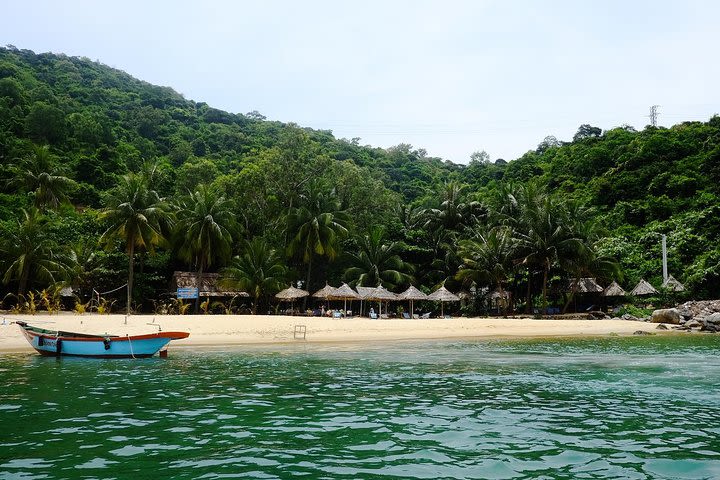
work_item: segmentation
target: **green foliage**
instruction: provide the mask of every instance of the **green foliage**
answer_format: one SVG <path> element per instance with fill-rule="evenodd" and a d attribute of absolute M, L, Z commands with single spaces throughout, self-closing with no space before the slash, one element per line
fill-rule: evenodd
<path fill-rule="evenodd" d="M 263 257 L 260 246 L 250 247 L 246 239 L 264 238 L 263 250 L 288 253 L 279 263 L 289 280 L 304 277 L 310 286 L 345 277 L 355 279 L 377 267 L 377 279 L 396 286 L 409 282 L 408 275 L 427 290 L 444 282 L 450 288 L 507 288 L 515 299 L 560 302 L 557 291 L 577 276 L 594 276 L 606 282 L 615 279 L 630 289 L 641 277 L 660 284 L 660 234 L 668 235 L 670 271 L 697 297 L 720 297 L 720 118 L 638 131 L 626 126 L 605 130 L 584 124 L 569 143 L 548 136 L 533 150 L 510 162 L 476 151 L 467 166 L 453 164 L 406 143 L 385 149 L 361 145 L 358 139 L 335 139 L 331 133 L 268 120 L 259 113 L 232 114 L 186 99 L 167 87 L 157 87 L 87 59 L 0 47 L 0 231 L 5 239 L 1 261 L 8 291 L 42 289 L 62 278 L 83 289 L 111 290 L 119 286 L 116 278 L 127 275 L 132 289 L 135 260 L 138 265 L 135 299 L 143 298 L 145 308 L 166 289 L 171 272 L 188 264 L 190 269 L 219 271 L 245 255 Z M 10 266 L 23 254 L 7 240 L 30 226 L 20 213 L 34 205 L 43 211 L 41 226 L 32 231 L 39 249 L 25 282 L 23 270 Z M 47 260 L 58 264 L 43 273 L 38 269 Z M 174 212 L 180 224 L 170 236 Z"/>

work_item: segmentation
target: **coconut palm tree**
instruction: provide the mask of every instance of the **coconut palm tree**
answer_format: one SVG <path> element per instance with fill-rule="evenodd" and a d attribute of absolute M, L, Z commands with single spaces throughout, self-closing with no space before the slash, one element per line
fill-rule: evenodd
<path fill-rule="evenodd" d="M 443 199 L 438 208 L 432 208 L 425 211 L 426 222 L 425 224 L 426 228 L 437 228 L 441 227 L 447 230 L 460 231 L 477 223 L 478 218 L 482 215 L 482 207 L 480 203 L 476 201 L 468 201 L 467 194 L 468 186 L 452 181 L 445 184 L 441 194 Z"/>
<path fill-rule="evenodd" d="M 39 211 L 35 208 L 28 210 L 22 210 L 23 220 L 17 222 L 17 227 L 8 231 L 2 238 L 0 242 L 0 256 L 5 262 L 2 267 L 3 276 L 2 280 L 5 285 L 14 280 L 18 283 L 17 296 L 25 294 L 31 281 L 37 280 L 46 284 L 52 284 L 68 278 L 69 274 L 73 267 L 74 257 L 67 249 L 60 247 L 47 237 L 46 230 L 47 219 L 41 215 Z"/>
<path fill-rule="evenodd" d="M 486 234 L 479 234 L 474 238 L 461 241 L 459 245 L 459 253 L 463 263 L 457 275 L 458 280 L 469 280 L 479 284 L 485 284 L 494 286 L 500 294 L 500 299 L 505 300 L 504 285 L 514 266 L 515 245 L 510 228 L 505 227 L 497 227 L 492 229 Z M 507 303 L 503 308 L 507 314 Z"/>
<path fill-rule="evenodd" d="M 76 183 L 62 174 L 62 170 L 58 165 L 48 146 L 40 146 L 34 145 L 31 154 L 21 159 L 10 167 L 14 177 L 8 182 L 10 187 L 22 188 L 34 194 L 34 206 L 41 210 L 52 209 L 57 209 L 60 204 L 67 200 L 67 196 Z"/>
<path fill-rule="evenodd" d="M 154 247 L 166 243 L 166 238 L 162 230 L 163 225 L 170 217 L 169 207 L 148 184 L 147 177 L 131 173 L 122 177 L 119 184 L 111 190 L 105 201 L 106 205 L 100 217 L 109 224 L 100 241 L 112 249 L 116 240 L 120 240 L 124 245 L 128 258 L 127 309 L 128 315 L 131 311 L 131 307 L 134 273 L 134 255 L 137 250 L 154 251 Z"/>
<path fill-rule="evenodd" d="M 542 307 L 544 312 L 547 306 L 547 293 L 548 279 L 551 268 L 564 258 L 569 258 L 576 254 L 581 247 L 581 243 L 568 224 L 568 216 L 563 209 L 563 205 L 561 200 L 546 194 L 528 197 L 522 205 L 521 216 L 514 230 L 521 262 L 530 269 L 535 268 L 543 272 L 542 295 Z"/>
<path fill-rule="evenodd" d="M 276 250 L 272 249 L 265 240 L 256 236 L 252 241 L 245 241 L 242 253 L 234 257 L 229 266 L 222 270 L 221 284 L 239 290 L 249 292 L 254 298 L 252 313 L 256 315 L 259 301 L 268 295 L 279 291 L 284 287 L 287 270 Z"/>
<path fill-rule="evenodd" d="M 212 188 L 201 184 L 195 192 L 191 192 L 179 202 L 177 210 L 177 223 L 175 237 L 177 241 L 179 258 L 195 266 L 197 274 L 196 285 L 200 287 L 202 273 L 212 266 L 218 263 L 222 264 L 230 258 L 232 251 L 232 243 L 237 227 L 231 202 Z M 195 313 L 199 311 L 199 295 L 195 303 Z"/>
<path fill-rule="evenodd" d="M 388 242 L 384 237 L 384 232 L 382 228 L 376 227 L 358 240 L 358 251 L 347 254 L 353 267 L 346 270 L 343 278 L 352 285 L 371 286 L 375 287 L 381 284 L 387 288 L 392 289 L 401 284 L 410 283 L 412 278 L 407 272 L 412 270 L 411 266 L 403 261 L 399 255 L 401 245 L 396 242 Z"/>
<path fill-rule="evenodd" d="M 326 257 L 330 260 L 334 260 L 340 253 L 340 240 L 346 236 L 348 231 L 346 226 L 349 222 L 347 214 L 341 210 L 340 204 L 333 191 L 325 193 L 316 188 L 311 188 L 310 193 L 302 197 L 303 203 L 300 207 L 294 209 L 288 217 L 288 229 L 292 237 L 287 248 L 288 256 L 299 256 L 307 266 L 307 279 L 306 288 L 310 287 L 313 261 L 315 257 Z"/>

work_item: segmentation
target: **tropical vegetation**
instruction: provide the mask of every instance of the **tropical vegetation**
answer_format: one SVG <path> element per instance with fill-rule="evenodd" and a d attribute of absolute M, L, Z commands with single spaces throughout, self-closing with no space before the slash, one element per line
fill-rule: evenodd
<path fill-rule="evenodd" d="M 480 150 L 465 164 L 456 164 L 405 144 L 384 149 L 361 144 L 360 139 L 336 139 L 331 132 L 268 120 L 258 112 L 230 113 L 185 98 L 168 87 L 156 87 L 89 59 L 0 48 L 0 269 L 5 307 L 18 303 L 24 294 L 72 286 L 79 306 L 100 291 L 129 311 L 150 311 L 173 295 L 169 283 L 174 271 L 221 272 L 226 285 L 248 292 L 248 307 L 259 312 L 269 309 L 273 293 L 292 282 L 312 291 L 326 284 L 383 285 L 398 292 L 412 284 L 427 292 L 441 285 L 471 294 L 467 312 L 482 310 L 490 293 L 510 294 L 505 310 L 568 308 L 577 292 L 568 286 L 585 277 L 594 277 L 605 286 L 615 279 L 628 289 L 643 277 L 658 287 L 662 280 L 660 236 L 667 234 L 670 272 L 688 287 L 686 295 L 701 298 L 720 297 L 720 116 L 704 122 L 684 122 L 668 128 L 648 126 L 639 132 L 627 125 L 607 129 L 582 124 L 570 142 L 547 137 L 517 160 L 492 159 Z"/>

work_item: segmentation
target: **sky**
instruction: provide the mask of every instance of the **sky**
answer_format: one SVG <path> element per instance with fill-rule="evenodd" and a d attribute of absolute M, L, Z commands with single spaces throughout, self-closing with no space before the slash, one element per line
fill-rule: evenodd
<path fill-rule="evenodd" d="M 720 62 L 716 61 L 720 44 L 720 2 L 693 0 L 604 0 L 600 2 L 547 0 L 333 1 L 158 1 L 0 0 L 0 45 L 86 57 L 128 72 L 141 80 L 175 89 L 187 98 L 235 113 L 261 112 L 266 118 L 331 131 L 339 138 L 360 138 L 360 144 L 384 147 L 407 143 L 455 163 L 468 163 L 472 152 L 485 150 L 492 159 L 512 160 L 533 149 L 548 135 L 569 141 L 582 123 L 607 129 L 626 124 L 642 130 L 649 122 L 650 106 L 659 105 L 658 125 L 669 126 L 687 120 L 705 120 L 720 112 Z"/>

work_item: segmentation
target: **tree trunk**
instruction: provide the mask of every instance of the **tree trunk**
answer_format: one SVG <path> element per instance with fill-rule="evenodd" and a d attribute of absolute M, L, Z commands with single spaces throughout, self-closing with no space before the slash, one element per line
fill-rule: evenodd
<path fill-rule="evenodd" d="M 503 307 L 503 315 L 506 316 L 508 315 L 508 306 L 509 302 L 505 300 L 504 289 L 502 288 L 502 284 L 499 280 L 497 283 L 497 289 L 500 295 L 499 300 L 502 303 Z"/>
<path fill-rule="evenodd" d="M 529 266 L 528 269 L 528 279 L 527 283 L 526 304 L 525 314 L 530 314 L 532 313 L 531 298 L 531 287 L 532 275 L 532 271 Z"/>
<path fill-rule="evenodd" d="M 579 284 L 580 278 L 581 277 L 577 277 L 571 289 L 569 297 L 566 302 L 563 309 L 563 314 L 567 313 L 568 308 L 574 297 Z"/>
<path fill-rule="evenodd" d="M 29 265 L 25 264 L 22 271 L 19 279 L 18 292 L 18 297 L 19 297 L 25 294 L 27 290 L 27 286 L 29 281 Z"/>
<path fill-rule="evenodd" d="M 195 302 L 194 313 L 197 314 L 199 313 L 200 298 L 201 282 L 204 264 L 204 261 L 200 258 L 198 264 L 199 266 L 196 278 L 197 296 Z"/>
<path fill-rule="evenodd" d="M 311 254 L 308 264 L 308 269 L 306 283 L 305 288 L 309 293 L 310 291 L 311 270 L 312 268 L 312 256 Z M 307 298 L 309 297 L 304 297 L 303 302 L 303 310 L 307 310 Z"/>
<path fill-rule="evenodd" d="M 541 315 L 547 315 L 547 282 L 549 271 L 549 265 L 547 262 L 544 267 L 543 278 L 542 304 L 542 310 Z"/>
<path fill-rule="evenodd" d="M 128 249 L 129 261 L 128 279 L 127 290 L 127 310 L 126 308 L 127 315 L 131 315 L 131 305 L 133 284 L 134 270 L 134 241 L 131 241 Z"/>

